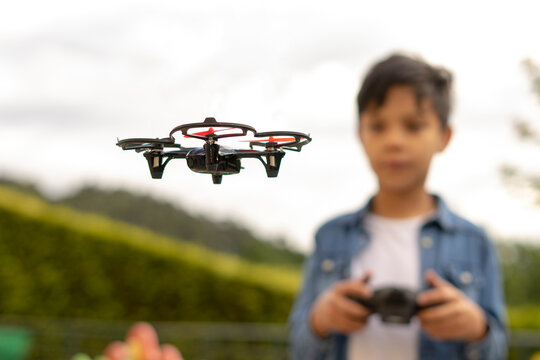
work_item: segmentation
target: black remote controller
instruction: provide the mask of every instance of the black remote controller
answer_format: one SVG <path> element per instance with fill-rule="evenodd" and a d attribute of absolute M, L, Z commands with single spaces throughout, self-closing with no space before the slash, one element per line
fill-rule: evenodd
<path fill-rule="evenodd" d="M 352 296 L 348 297 L 359 303 L 375 313 L 380 314 L 382 321 L 388 323 L 408 324 L 413 316 L 420 310 L 430 307 L 438 305 L 438 304 L 422 307 L 417 304 L 416 300 L 418 293 L 405 288 L 393 287 L 383 287 L 374 291 L 373 296 L 369 299 L 363 299 Z"/>

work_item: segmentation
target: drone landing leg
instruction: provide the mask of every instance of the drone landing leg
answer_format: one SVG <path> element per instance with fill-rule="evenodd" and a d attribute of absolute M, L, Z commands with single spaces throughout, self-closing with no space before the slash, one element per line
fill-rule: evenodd
<path fill-rule="evenodd" d="M 220 175 L 212 174 L 212 179 L 214 184 L 221 184 L 222 180 L 222 177 L 224 176 Z"/>
<path fill-rule="evenodd" d="M 277 177 L 279 172 L 281 160 L 285 154 L 284 152 L 276 151 L 277 152 L 273 152 L 270 154 L 266 155 L 266 163 L 263 162 L 265 166 L 267 174 L 267 177 Z"/>
<path fill-rule="evenodd" d="M 144 154 L 144 155 L 147 160 L 150 171 L 152 178 L 157 179 L 161 179 L 167 162 L 163 162 L 163 157 L 161 154 L 150 151 Z"/>

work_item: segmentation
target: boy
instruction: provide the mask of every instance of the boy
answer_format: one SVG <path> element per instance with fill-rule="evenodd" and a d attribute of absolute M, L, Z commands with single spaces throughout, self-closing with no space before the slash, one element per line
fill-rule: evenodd
<path fill-rule="evenodd" d="M 482 230 L 451 212 L 441 198 L 427 193 L 424 186 L 432 156 L 446 148 L 452 134 L 447 120 L 450 111 L 451 77 L 449 71 L 429 65 L 422 60 L 401 55 L 392 55 L 375 65 L 366 75 L 357 98 L 360 140 L 378 181 L 378 192 L 360 211 L 333 219 L 321 227 L 316 234 L 316 249 L 305 265 L 304 285 L 296 300 L 289 319 L 293 359 L 503 359 L 506 355 L 504 299 L 501 292 L 497 258 L 493 244 Z M 379 316 L 351 298 L 369 299 L 375 290 L 386 286 L 403 287 L 417 292 L 416 303 L 422 308 L 408 325 L 384 323 Z"/>

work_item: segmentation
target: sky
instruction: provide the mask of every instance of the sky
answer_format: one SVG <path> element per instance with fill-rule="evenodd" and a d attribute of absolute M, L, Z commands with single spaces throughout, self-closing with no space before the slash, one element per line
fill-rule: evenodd
<path fill-rule="evenodd" d="M 85 184 L 126 189 L 152 195 L 182 206 L 193 213 L 234 220 L 264 236 L 284 236 L 291 247 L 309 252 L 315 229 L 330 217 L 359 208 L 377 188 L 356 135 L 355 97 L 363 75 L 372 63 L 396 51 L 422 56 L 426 61 L 449 68 L 455 77 L 455 108 L 450 121 L 455 132 L 449 148 L 435 159 L 426 188 L 443 196 L 453 209 L 486 228 L 493 237 L 540 242 L 540 208 L 530 190 L 503 185 L 499 168 L 504 164 L 516 164 L 527 173 L 539 172 L 540 147 L 519 141 L 511 124 L 519 117 L 539 126 L 540 105 L 533 95 L 521 63 L 526 57 L 540 62 L 538 42 L 540 4 L 535 1 L 325 1 L 108 1 L 77 2 L 60 0 L 4 2 L 0 9 L 0 175 L 35 183 L 51 197 L 65 196 Z M 152 180 L 141 154 L 126 152 L 115 146 L 117 138 L 142 137 L 165 137 L 176 125 L 203 121 L 209 115 L 220 121 L 248 124 L 260 131 L 287 130 L 309 133 L 313 141 L 299 153 L 286 153 L 278 178 L 268 179 L 260 162 L 246 158 L 240 175 L 224 177 L 222 185 L 213 185 L 210 176 L 192 173 L 180 159 L 168 164 L 162 180 Z"/>

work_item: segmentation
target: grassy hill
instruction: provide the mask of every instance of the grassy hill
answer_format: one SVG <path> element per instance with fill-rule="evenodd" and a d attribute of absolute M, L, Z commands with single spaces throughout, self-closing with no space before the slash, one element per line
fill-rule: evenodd
<path fill-rule="evenodd" d="M 287 247 L 284 239 L 264 238 L 256 236 L 248 229 L 239 224 L 228 221 L 217 221 L 206 216 L 193 214 L 178 205 L 154 198 L 148 195 L 138 194 L 119 189 L 115 190 L 86 186 L 70 195 L 55 201 L 55 203 L 65 205 L 71 208 L 104 216 L 146 228 L 158 233 L 202 245 L 217 251 L 235 255 L 250 261 L 262 263 L 291 265 L 299 268 L 305 259 L 304 255 Z M 33 185 L 7 179 L 0 179 L 0 184 L 16 188 L 26 193 L 44 198 Z"/>
<path fill-rule="evenodd" d="M 197 243 L 218 251 L 237 255 L 248 260 L 266 263 L 295 265 L 299 267 L 305 259 L 303 255 L 285 247 L 285 241 L 281 239 L 262 239 L 254 235 L 246 228 L 237 223 L 226 221 L 216 221 L 205 216 L 192 214 L 181 207 L 146 195 L 136 194 L 123 190 L 109 190 L 92 187 L 84 187 L 74 194 L 59 201 L 72 208 L 104 215 L 108 217 L 145 227 L 153 231 L 188 241 Z"/>
<path fill-rule="evenodd" d="M 75 211 L 64 206 L 50 204 L 43 199 L 0 185 L 0 289 L 0 308 L 4 314 L 33 316 L 82 317 L 88 318 L 207 321 L 285 321 L 300 279 L 300 274 L 296 269 L 284 266 L 261 265 L 243 260 L 236 256 L 215 252 L 197 244 L 158 234 L 142 228 L 108 219 L 102 216 Z"/>

